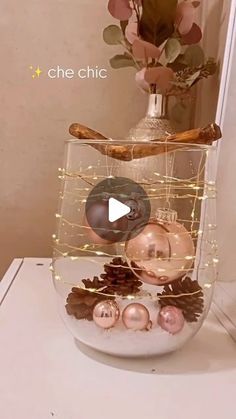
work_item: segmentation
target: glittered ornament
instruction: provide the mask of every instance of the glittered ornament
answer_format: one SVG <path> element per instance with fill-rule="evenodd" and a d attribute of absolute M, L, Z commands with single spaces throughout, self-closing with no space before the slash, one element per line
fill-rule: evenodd
<path fill-rule="evenodd" d="M 126 256 L 128 261 L 132 260 L 138 265 L 139 269 L 135 271 L 139 278 L 144 282 L 155 285 L 162 285 L 173 281 L 183 276 L 192 267 L 193 259 L 195 252 L 194 244 L 191 236 L 184 226 L 176 221 L 177 217 L 176 211 L 165 209 L 159 209 L 157 213 L 156 219 L 152 219 L 135 238 L 131 239 L 126 242 Z"/>
<path fill-rule="evenodd" d="M 139 303 L 134 303 L 127 305 L 122 314 L 122 320 L 124 324 L 127 329 L 131 329 L 135 331 L 149 330 L 151 328 L 150 317 L 149 312 L 145 306 Z"/>
<path fill-rule="evenodd" d="M 106 301 L 101 302 L 96 305 L 93 311 L 93 319 L 97 326 L 104 329 L 108 329 L 114 326 L 118 320 L 120 315 L 120 312 L 118 306 L 114 301 L 110 300 L 106 300 Z"/>
<path fill-rule="evenodd" d="M 88 227 L 88 235 L 91 241 L 97 244 L 104 244 L 116 242 L 122 238 L 128 227 L 128 220 L 126 217 L 122 217 L 114 222 L 110 222 L 108 218 L 109 200 L 107 199 L 100 199 L 90 203 L 86 208 L 85 222 L 85 226 Z"/>
<path fill-rule="evenodd" d="M 172 334 L 176 334 L 180 332 L 183 329 L 185 321 L 184 318 L 182 311 L 176 307 L 172 306 L 166 306 L 161 309 L 158 315 L 158 317 L 157 322 L 162 329 Z"/>

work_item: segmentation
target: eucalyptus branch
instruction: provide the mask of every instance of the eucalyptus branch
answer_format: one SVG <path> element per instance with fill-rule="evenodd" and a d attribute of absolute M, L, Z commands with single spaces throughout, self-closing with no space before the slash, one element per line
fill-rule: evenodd
<path fill-rule="evenodd" d="M 124 5 L 124 9 L 118 7 L 121 0 L 108 0 L 108 9 L 111 15 L 119 20 L 123 16 L 126 20 L 120 22 L 121 31 L 117 25 L 110 25 L 105 29 L 104 38 L 105 42 L 110 45 L 122 45 L 124 51 L 122 56 L 115 56 L 114 68 L 119 68 L 129 66 L 133 66 L 139 71 L 145 68 L 152 68 L 150 80 L 155 80 L 155 74 L 159 75 L 158 86 L 154 84 L 150 85 L 150 91 L 161 90 L 161 85 L 166 85 L 166 79 L 173 81 L 168 92 L 169 95 L 180 95 L 185 94 L 197 83 L 202 79 L 210 76 L 216 72 L 216 64 L 213 60 L 193 68 L 191 64 L 196 62 L 202 63 L 204 60 L 204 55 L 200 43 L 202 36 L 202 32 L 199 26 L 195 21 L 194 14 L 189 15 L 189 7 L 196 8 L 201 4 L 197 1 L 182 1 L 181 3 L 176 0 L 171 1 L 163 0 L 123 0 Z M 139 46 L 137 43 L 137 54 L 131 44 L 136 38 L 137 34 L 139 41 Z M 138 77 L 137 82 L 142 87 L 143 79 Z M 143 52 L 139 54 L 142 59 L 138 58 L 138 48 Z M 149 1 L 152 6 L 152 10 L 150 12 Z M 159 66 L 163 67 L 160 72 Z M 127 25 L 130 25 L 126 32 Z M 161 4 L 165 4 L 162 9 Z M 120 60 L 119 65 L 116 62 Z M 110 65 L 113 66 L 113 60 Z"/>

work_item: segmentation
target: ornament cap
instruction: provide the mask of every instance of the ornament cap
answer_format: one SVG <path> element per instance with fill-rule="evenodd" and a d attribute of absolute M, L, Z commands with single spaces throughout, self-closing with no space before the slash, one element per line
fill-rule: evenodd
<path fill-rule="evenodd" d="M 159 222 L 166 223 L 172 223 L 177 221 L 177 211 L 173 210 L 174 209 L 164 208 L 158 208 L 156 212 L 156 218 Z"/>

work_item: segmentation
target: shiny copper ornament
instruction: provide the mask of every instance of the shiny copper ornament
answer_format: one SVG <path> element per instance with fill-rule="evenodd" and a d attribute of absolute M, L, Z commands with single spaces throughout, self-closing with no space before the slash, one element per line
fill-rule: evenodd
<path fill-rule="evenodd" d="M 104 329 L 108 329 L 114 326 L 118 320 L 120 315 L 120 311 L 118 307 L 117 303 L 111 300 L 107 300 L 101 302 L 96 305 L 93 311 L 93 319 L 97 326 L 98 326 Z"/>
<path fill-rule="evenodd" d="M 124 324 L 127 329 L 131 329 L 135 331 L 142 330 L 147 330 L 149 329 L 151 325 L 149 312 L 145 306 L 139 303 L 133 303 L 128 305 L 127 305 L 122 314 L 122 319 Z"/>
<path fill-rule="evenodd" d="M 192 266 L 195 252 L 194 244 L 191 236 L 184 226 L 176 221 L 177 212 L 169 210 L 160 210 L 162 219 L 153 220 L 145 226 L 139 235 L 127 241 L 125 250 L 128 261 L 133 261 L 139 266 L 139 270 L 135 271 L 139 278 L 144 282 L 155 285 L 162 285 L 174 281 L 187 273 Z"/>

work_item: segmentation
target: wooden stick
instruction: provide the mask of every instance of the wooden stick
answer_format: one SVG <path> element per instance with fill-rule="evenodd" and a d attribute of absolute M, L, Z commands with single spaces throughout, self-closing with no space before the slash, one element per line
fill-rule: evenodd
<path fill-rule="evenodd" d="M 106 144 L 90 144 L 96 149 L 103 154 L 116 159 L 126 161 L 152 156 L 182 148 L 188 145 L 195 144 L 209 145 L 213 142 L 221 138 L 222 134 L 219 126 L 213 123 L 204 128 L 199 128 L 167 136 L 159 139 L 153 140 L 148 144 L 143 143 L 143 144 L 114 145 L 111 140 L 108 139 L 101 134 L 87 127 L 77 123 L 75 123 L 70 126 L 69 131 L 72 136 L 81 139 L 91 139 L 106 140 Z M 158 145 L 154 143 L 158 141 Z M 159 143 L 163 141 L 163 145 Z M 111 144 L 108 144 L 110 140 Z M 174 144 L 179 143 L 181 144 Z"/>

